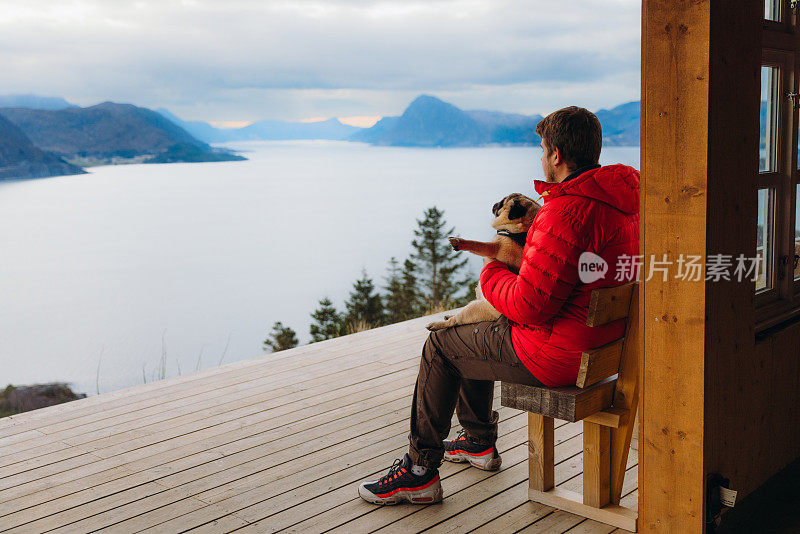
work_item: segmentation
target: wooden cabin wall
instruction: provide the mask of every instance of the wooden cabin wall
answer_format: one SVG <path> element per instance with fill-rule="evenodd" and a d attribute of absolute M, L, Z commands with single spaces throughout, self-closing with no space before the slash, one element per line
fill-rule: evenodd
<path fill-rule="evenodd" d="M 717 442 L 709 445 L 707 456 L 709 472 L 718 472 L 731 479 L 731 487 L 739 492 L 737 498 L 741 500 L 794 460 L 800 456 L 800 368 L 800 324 L 794 324 L 771 334 L 756 343 L 752 352 L 743 352 L 736 355 L 735 362 L 739 369 L 724 374 L 725 379 L 731 382 L 724 387 L 716 387 L 717 402 L 715 412 L 717 422 L 713 427 Z"/>
<path fill-rule="evenodd" d="M 756 193 L 758 166 L 762 3 L 744 0 L 711 3 L 711 40 L 709 102 L 709 122 L 707 255 L 719 253 L 752 257 L 756 248 L 757 208 Z M 772 466 L 774 461 L 767 452 L 775 436 L 773 423 L 781 411 L 771 389 L 773 365 L 777 363 L 767 346 L 755 344 L 754 284 L 731 281 L 707 282 L 706 290 L 704 474 L 717 472 L 731 479 L 731 487 L 740 491 L 740 499 L 777 471 Z M 797 396 L 797 392 L 784 390 L 774 393 L 787 399 Z"/>

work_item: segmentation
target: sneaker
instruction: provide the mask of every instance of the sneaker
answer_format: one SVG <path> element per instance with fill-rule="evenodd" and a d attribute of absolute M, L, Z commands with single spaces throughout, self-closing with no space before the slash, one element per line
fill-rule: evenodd
<path fill-rule="evenodd" d="M 403 459 L 397 459 L 389 470 L 388 474 L 375 481 L 362 483 L 359 488 L 359 494 L 364 500 L 376 504 L 396 504 L 403 501 L 419 504 L 429 504 L 439 502 L 443 499 L 443 493 L 437 469 L 428 468 L 425 474 L 420 476 L 414 475 L 411 470 L 412 464 L 410 457 L 406 453 Z"/>
<path fill-rule="evenodd" d="M 445 451 L 443 459 L 452 462 L 468 462 L 473 466 L 477 467 L 484 470 L 491 471 L 499 469 L 502 461 L 497 450 L 493 445 L 477 444 L 469 441 L 464 430 L 461 430 L 456 439 L 443 441 Z"/>

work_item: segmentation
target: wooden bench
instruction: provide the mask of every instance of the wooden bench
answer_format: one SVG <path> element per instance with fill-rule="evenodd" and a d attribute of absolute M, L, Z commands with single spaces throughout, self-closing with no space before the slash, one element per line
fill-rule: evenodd
<path fill-rule="evenodd" d="M 556 388 L 536 387 L 504 382 L 501 386 L 501 402 L 503 406 L 529 411 L 529 499 L 595 520 L 636 532 L 638 512 L 619 505 L 638 402 L 638 284 L 634 282 L 622 286 L 593 290 L 586 325 L 598 326 L 627 317 L 626 333 L 624 337 L 599 348 L 583 353 L 576 386 Z M 583 421 L 583 495 L 556 487 L 554 483 L 554 418 L 572 422 Z"/>

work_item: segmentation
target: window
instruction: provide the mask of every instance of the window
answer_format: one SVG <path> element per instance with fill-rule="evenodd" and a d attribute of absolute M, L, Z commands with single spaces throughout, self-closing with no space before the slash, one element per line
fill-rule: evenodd
<path fill-rule="evenodd" d="M 761 67 L 761 91 L 760 124 L 761 133 L 760 140 L 760 159 L 759 172 L 775 172 L 777 165 L 778 143 L 778 108 L 780 86 L 779 79 L 780 70 L 778 66 L 765 66 Z"/>
<path fill-rule="evenodd" d="M 785 296 L 785 287 L 781 283 L 783 257 L 785 253 L 781 244 L 783 218 L 781 208 L 785 196 L 786 184 L 794 169 L 786 164 L 786 156 L 794 155 L 787 142 L 791 118 L 791 103 L 785 96 L 792 84 L 791 79 L 793 72 L 793 55 L 782 51 L 766 50 L 763 55 L 761 70 L 760 111 L 759 171 L 757 197 L 756 281 L 757 306 L 766 309 L 769 304 L 773 306 Z M 797 158 L 792 157 L 792 166 Z"/>
<path fill-rule="evenodd" d="M 757 204 L 756 245 L 755 295 L 757 330 L 763 329 L 800 314 L 800 144 L 798 140 L 798 106 L 800 102 L 800 41 L 794 38 L 797 21 L 794 2 L 787 0 L 764 0 L 764 12 L 762 62 L 760 69 L 760 129 L 758 175 L 754 199 Z"/>
<path fill-rule="evenodd" d="M 764 0 L 764 16 L 765 24 L 777 27 L 780 25 L 785 30 L 791 30 L 792 19 L 796 12 L 796 6 L 799 0 Z"/>
<path fill-rule="evenodd" d="M 764 17 L 766 20 L 777 21 L 781 20 L 780 13 L 781 15 L 781 0 L 765 0 L 765 8 Z"/>

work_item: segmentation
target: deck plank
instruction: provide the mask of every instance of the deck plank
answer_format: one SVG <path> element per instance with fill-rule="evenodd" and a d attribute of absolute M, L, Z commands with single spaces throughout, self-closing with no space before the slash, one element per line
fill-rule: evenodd
<path fill-rule="evenodd" d="M 74 416 L 103 413 L 110 408 L 151 399 L 158 405 L 162 393 L 197 392 L 206 384 L 237 376 L 240 381 L 246 381 L 253 368 L 268 367 L 274 374 L 288 366 L 289 370 L 301 368 L 309 362 L 321 363 L 339 358 L 342 354 L 380 345 L 394 338 L 425 339 L 426 332 L 422 327 L 427 320 L 435 319 L 438 314 L 385 327 L 292 349 L 275 354 L 268 354 L 247 360 L 242 360 L 218 367 L 165 379 L 54 406 L 35 410 L 0 419 L 0 438 L 70 419 Z"/>
<path fill-rule="evenodd" d="M 194 480 L 184 486 L 192 495 L 203 490 L 208 493 L 214 486 L 209 476 L 213 477 L 217 472 L 228 478 L 237 477 L 255 479 L 251 484 L 256 487 L 269 482 L 270 478 L 264 478 L 262 471 L 270 469 L 282 463 L 294 461 L 305 454 L 313 453 L 317 447 L 331 446 L 342 448 L 347 442 L 363 442 L 369 438 L 353 434 L 365 433 L 369 436 L 380 436 L 387 433 L 407 431 L 407 409 L 403 408 L 400 414 L 398 408 L 382 416 L 368 420 L 354 432 L 346 425 L 331 425 L 331 428 L 322 427 L 312 427 L 308 433 L 290 434 L 284 438 L 271 441 L 266 437 L 243 435 L 249 428 L 243 427 L 237 440 L 227 445 L 215 449 L 216 454 L 203 456 L 197 467 L 171 474 L 169 470 L 161 472 L 162 477 L 150 476 L 159 483 L 160 490 L 171 486 L 170 479 L 185 479 Z M 146 485 L 132 488 L 128 492 L 150 494 L 154 490 Z M 73 508 L 64 513 L 73 520 L 76 514 L 84 513 L 82 509 Z M 58 518 L 50 517 L 52 521 L 64 522 L 68 519 L 60 513 Z M 285 472 L 288 466 L 281 466 L 280 472 Z M 120 495 L 116 494 L 111 499 L 118 499 Z M 120 511 L 116 510 L 114 515 L 119 516 Z M 402 404 L 407 407 L 410 400 Z"/>
<path fill-rule="evenodd" d="M 499 528 L 511 529 L 522 532 L 571 532 L 575 528 L 587 528 L 603 532 L 613 531 L 614 527 L 599 523 L 571 513 L 538 503 L 527 501 L 524 505 L 515 509 L 517 513 L 502 517 L 495 521 L 488 523 L 477 531 L 482 532 L 497 532 Z M 632 457 L 628 459 L 625 483 L 623 487 L 623 492 L 629 492 L 634 491 L 638 482 L 636 476 L 638 472 L 638 458 L 632 453 Z M 582 470 L 582 455 L 577 455 L 577 474 L 559 486 L 579 493 L 582 491 L 582 477 L 578 476 Z M 523 486 L 519 494 L 519 498 L 527 500 L 527 487 Z M 621 504 L 629 506 L 630 499 L 622 499 Z M 535 511 L 529 519 L 526 514 Z"/>
<path fill-rule="evenodd" d="M 88 434 L 93 430 L 112 427 L 115 431 L 121 421 L 132 420 L 139 423 L 144 415 L 171 414 L 176 408 L 206 403 L 216 398 L 235 398 L 255 388 L 267 391 L 301 386 L 315 379 L 335 383 L 340 383 L 347 373 L 358 372 L 366 366 L 375 366 L 398 362 L 397 356 L 401 356 L 401 362 L 418 356 L 418 342 L 402 338 L 381 345 L 382 361 L 374 361 L 374 350 L 378 345 L 367 347 L 363 350 L 353 351 L 334 359 L 337 367 L 332 374 L 328 360 L 288 370 L 277 372 L 267 365 L 249 371 L 246 377 L 234 376 L 221 381 L 199 381 L 190 391 L 172 392 L 152 398 L 145 398 L 136 403 L 126 398 L 126 404 L 116 408 L 111 405 L 106 406 L 101 416 L 92 412 L 48 425 L 39 426 L 36 430 L 40 435 L 29 436 L 25 439 L 13 439 L 22 434 L 6 438 L 0 445 L 15 445 L 18 451 L 38 447 L 43 443 Z"/>
<path fill-rule="evenodd" d="M 614 529 L 586 519 L 527 501 L 527 419 L 522 412 L 498 406 L 500 417 L 498 446 L 504 459 L 501 471 L 488 473 L 460 464 L 445 463 L 440 471 L 446 498 L 441 505 L 376 507 L 357 498 L 358 483 L 384 474 L 394 458 L 400 457 L 408 448 L 408 417 L 421 347 L 431 316 L 352 335 L 39 410 L 0 420 L 0 447 L 10 452 L 0 457 L 0 533 L 104 531 L 108 532 L 293 532 L 493 532 L 497 531 L 607 533 Z M 581 423 L 561 423 L 556 430 L 556 482 L 580 490 L 582 462 Z M 623 503 L 629 505 L 637 500 L 636 467 L 628 470 Z M 633 450 L 628 464 L 635 466 L 636 456 Z"/>
<path fill-rule="evenodd" d="M 347 473 L 346 477 L 327 481 L 331 487 L 329 491 L 323 487 L 317 487 L 310 491 L 308 500 L 304 502 L 301 494 L 289 495 L 284 494 L 273 500 L 239 512 L 240 516 L 254 523 L 254 529 L 244 529 L 249 532 L 273 532 L 297 525 L 299 517 L 296 512 L 302 510 L 306 512 L 303 516 L 308 515 L 318 520 L 326 511 L 339 522 L 343 522 L 349 513 L 353 518 L 374 510 L 371 505 L 363 506 L 365 503 L 358 497 L 357 488 L 362 481 L 377 478 L 385 473 L 393 458 L 400 457 L 407 449 L 407 443 L 393 451 L 392 458 L 383 455 L 381 463 L 374 462 L 369 465 L 354 465 Z M 525 439 L 525 420 L 518 415 L 506 420 L 514 423 L 514 430 L 509 433 L 503 432 L 498 445 L 502 451 L 520 447 Z M 439 472 L 444 484 L 448 480 L 466 470 L 466 464 L 445 464 Z M 315 524 L 318 528 L 336 526 L 323 519 Z M 350 506 L 346 515 L 342 505 Z M 311 516 L 311 512 L 316 512 L 315 516 Z"/>
<path fill-rule="evenodd" d="M 10 487 L 23 481 L 27 481 L 22 473 L 37 468 L 43 468 L 36 473 L 38 477 L 63 471 L 65 460 L 71 460 L 73 464 L 79 463 L 76 451 L 92 452 L 96 456 L 108 458 L 128 449 L 132 441 L 138 444 L 172 439 L 178 432 L 191 433 L 219 424 L 235 422 L 246 426 L 271 415 L 277 416 L 294 409 L 307 408 L 315 404 L 319 395 L 298 395 L 285 403 L 281 401 L 272 402 L 275 398 L 270 391 L 239 399 L 221 400 L 200 409 L 168 415 L 159 422 L 144 416 L 140 421 L 141 426 L 134 426 L 130 423 L 121 424 L 117 434 L 113 429 L 103 430 L 104 435 L 90 441 L 80 439 L 74 440 L 67 438 L 61 441 L 64 447 L 59 450 L 41 453 L 30 451 L 32 458 L 24 460 L 25 451 L 14 452 L 16 462 L 0 468 L 0 488 Z M 365 381 L 399 371 L 409 375 L 414 371 L 406 364 L 393 369 L 389 366 L 374 366 L 364 372 L 371 371 L 369 375 L 361 374 Z M 328 392 L 336 395 L 338 390 L 334 389 Z M 11 475 L 20 475 L 15 478 Z"/>
<path fill-rule="evenodd" d="M 104 503 L 114 503 L 114 510 L 88 519 L 85 524 L 97 528 L 104 526 L 105 516 L 119 521 L 127 511 L 133 510 L 130 516 L 142 511 L 135 507 L 145 507 L 153 503 L 157 506 L 163 505 L 166 498 L 180 501 L 184 495 L 196 496 L 207 502 L 211 499 L 231 498 L 236 499 L 242 492 L 260 492 L 275 479 L 297 470 L 299 466 L 311 465 L 326 458 L 316 453 L 321 449 L 335 455 L 355 448 L 361 453 L 379 449 L 387 437 L 406 441 L 409 398 L 402 412 L 390 414 L 358 428 L 361 436 L 347 428 L 340 428 L 315 440 L 306 440 L 304 436 L 290 435 L 291 442 L 259 443 L 253 447 L 244 448 L 244 459 L 237 449 L 223 449 L 223 454 L 201 464 L 201 468 L 212 466 L 215 472 L 210 476 L 206 473 L 182 472 L 171 478 L 193 476 L 178 489 L 165 490 L 165 478 L 156 478 L 157 486 L 145 485 L 131 488 L 124 497 L 116 493 L 107 499 L 91 502 L 92 507 Z M 34 524 L 40 529 L 44 525 L 73 523 L 87 513 L 86 507 L 78 507 L 46 518 Z M 123 508 L 122 504 L 132 501 L 131 492 L 140 499 Z M 102 504 L 110 510 L 112 504 Z M 85 523 L 75 523 L 82 528 Z M 242 441 L 253 441 L 242 437 Z"/>
<path fill-rule="evenodd" d="M 258 445 L 263 445 L 268 441 L 277 442 L 278 438 L 288 436 L 303 431 L 313 431 L 312 437 L 324 435 L 327 429 L 335 429 L 343 421 L 350 425 L 356 423 L 361 419 L 368 419 L 387 410 L 391 411 L 403 408 L 408 405 L 410 396 L 406 387 L 392 390 L 375 398 L 382 403 L 369 411 L 361 409 L 360 403 L 350 403 L 341 407 L 298 421 L 280 418 L 270 423 L 269 438 L 260 439 Z M 139 462 L 134 462 L 125 465 L 127 470 L 141 470 L 134 474 L 124 473 L 130 478 L 122 484 L 133 485 L 141 484 L 151 480 L 161 480 L 178 473 L 183 473 L 206 462 L 217 462 L 221 457 L 231 462 L 236 459 L 235 453 L 226 453 L 220 450 L 221 446 L 230 445 L 232 439 L 221 433 L 217 438 L 226 441 L 212 448 L 212 441 L 194 442 L 175 448 L 169 452 L 180 451 L 184 456 L 166 466 L 162 455 L 151 455 Z M 60 506 L 72 507 L 101 497 L 109 492 L 113 492 L 119 488 L 119 482 L 106 489 L 102 487 L 112 480 L 95 477 L 92 486 L 76 493 L 60 493 L 64 498 L 48 502 L 40 508 L 39 515 L 50 509 L 55 509 Z M 12 507 L 31 506 L 59 493 L 51 491 L 49 495 L 40 492 L 30 495 L 28 499 L 22 498 L 0 504 L 0 513 Z M 247 430 L 251 433 L 259 428 L 254 425 Z M 246 438 L 238 436 L 237 441 L 243 443 Z M 32 514 L 25 514 L 30 520 Z M 241 453 L 238 458 L 243 462 Z M 209 447 L 201 451 L 202 446 Z M 232 464 L 226 462 L 227 468 Z M 85 482 L 84 478 L 77 482 Z"/>
<path fill-rule="evenodd" d="M 128 462 L 126 466 L 135 471 L 166 464 L 171 460 L 178 461 L 193 453 L 198 453 L 206 449 L 202 445 L 209 444 L 209 450 L 213 446 L 220 446 L 241 438 L 238 434 L 229 434 L 217 432 L 213 434 L 197 434 L 195 441 L 181 447 L 174 447 L 157 455 L 152 455 L 138 461 Z M 396 379 L 398 375 L 389 375 L 354 385 L 370 384 L 368 389 L 357 388 L 354 396 L 349 399 L 358 402 L 363 399 L 362 395 L 369 395 L 369 390 L 383 387 L 391 381 Z M 34 494 L 39 498 L 56 498 L 64 494 L 57 491 L 70 483 L 65 483 L 66 477 L 61 476 L 57 479 L 58 485 L 51 485 L 46 488 L 28 488 L 40 490 Z M 248 427 L 252 434 L 262 431 L 266 431 L 278 428 L 268 420 L 263 426 L 253 424 Z M 319 403 L 329 403 L 336 402 L 340 395 L 335 392 L 318 395 Z M 93 477 L 90 482 L 90 486 L 94 486 L 103 480 L 97 476 L 102 476 L 102 471 L 96 475 L 86 475 L 78 476 L 75 480 L 85 480 L 89 477 Z M 9 493 L 0 491 L 0 496 L 5 498 L 6 502 L 0 502 L 0 516 L 4 513 L 8 503 Z M 317 405 L 315 409 L 322 413 L 326 413 Z M 294 407 L 288 406 L 289 411 Z M 64 491 L 71 491 L 68 487 Z"/>
<path fill-rule="evenodd" d="M 374 510 L 372 506 L 364 506 L 364 502 L 357 496 L 357 487 L 363 481 L 377 478 L 384 474 L 392 459 L 399 457 L 407 450 L 407 444 L 403 443 L 401 447 L 384 456 L 383 462 L 374 464 L 372 472 L 364 466 L 356 465 L 349 469 L 349 478 L 324 481 L 335 491 L 325 492 L 319 496 L 285 509 L 279 513 L 271 515 L 263 522 L 269 525 L 275 523 L 281 525 L 286 524 L 289 532 L 299 532 L 334 527 Z M 526 417 L 520 412 L 500 420 L 498 427 L 498 448 L 502 455 L 510 449 L 524 443 L 526 439 Z M 466 464 L 449 464 L 443 464 L 443 474 L 467 468 Z M 573 436 L 565 433 L 564 438 Z"/>
<path fill-rule="evenodd" d="M 381 527 L 409 522 L 413 523 L 417 514 L 423 513 L 423 517 L 439 514 L 444 520 L 463 510 L 464 503 L 460 497 L 464 490 L 484 479 L 495 482 L 506 478 L 494 479 L 495 476 L 510 470 L 516 465 L 521 465 L 520 470 L 528 469 L 524 463 L 527 459 L 527 445 L 523 438 L 523 442 L 504 454 L 505 467 L 496 473 L 488 473 L 475 469 L 466 469 L 456 477 L 447 477 L 443 481 L 446 497 L 442 504 L 424 508 L 411 505 L 404 505 L 387 508 L 379 508 L 362 501 L 357 503 L 364 514 L 356 519 L 340 524 L 329 532 L 370 532 Z M 582 444 L 579 427 L 561 427 L 562 432 L 572 434 L 558 448 L 556 461 L 560 461 L 559 466 L 567 464 L 569 459 L 582 450 Z M 449 464 L 445 464 L 442 469 L 449 470 Z M 563 473 L 557 470 L 556 478 Z M 413 529 L 400 531 L 417 531 Z"/>
<path fill-rule="evenodd" d="M 418 359 L 401 354 L 396 361 L 388 361 L 382 364 L 374 363 L 361 366 L 358 370 L 349 372 L 346 378 L 356 383 L 370 380 L 395 372 L 416 368 Z M 7 488 L 14 485 L 13 481 L 8 481 L 7 477 L 19 472 L 34 468 L 45 466 L 51 463 L 61 462 L 66 459 L 59 456 L 52 457 L 46 456 L 35 456 L 30 460 L 23 462 L 18 462 L 12 466 L 7 466 L 0 469 L 0 484 Z M 109 430 L 110 435 L 105 438 L 84 444 L 80 443 L 71 444 L 71 447 L 83 450 L 100 452 L 103 448 L 116 443 L 124 443 L 129 450 L 128 436 L 122 437 Z M 282 406 L 291 401 L 284 402 L 284 397 L 276 396 L 272 403 L 267 403 L 264 409 Z M 342 378 L 335 385 L 324 381 L 321 387 L 327 384 L 328 390 L 335 392 L 341 388 Z M 299 398 L 313 398 L 313 396 L 300 392 L 295 396 Z M 146 434 L 148 429 L 146 425 L 139 430 L 140 434 Z M 257 411 L 262 406 L 258 405 L 250 409 Z M 168 426 L 173 429 L 176 421 L 172 421 Z M 307 386 L 314 386 L 319 382 L 311 382 Z M 113 455 L 106 452 L 103 456 L 108 457 Z M 236 404 L 232 408 L 237 409 Z M 202 412 L 207 415 L 208 411 Z"/>
<path fill-rule="evenodd" d="M 239 517 L 245 517 L 241 511 L 251 505 L 257 505 L 274 497 L 278 497 L 294 488 L 301 487 L 328 473 L 341 470 L 344 462 L 348 465 L 359 465 L 371 463 L 372 455 L 378 454 L 385 449 L 386 438 L 375 443 L 370 442 L 376 434 L 366 434 L 363 447 L 353 447 L 354 441 L 360 438 L 343 441 L 329 450 L 337 452 L 329 456 L 317 453 L 299 457 L 281 466 L 276 470 L 268 468 L 254 471 L 250 468 L 237 472 L 236 469 L 223 472 L 220 477 L 214 477 L 183 485 L 181 489 L 208 503 L 223 504 Z M 208 510 L 187 510 L 183 501 L 177 501 L 169 505 L 174 511 L 176 516 L 181 516 L 183 525 L 200 525 L 209 519 L 205 515 Z M 401 424 L 402 432 L 391 437 L 391 441 L 407 441 L 407 414 Z M 145 511 L 137 515 L 131 522 L 138 526 L 155 526 L 146 523 L 149 519 Z M 195 493 L 204 487 L 211 487 L 200 493 Z M 232 474 L 239 477 L 228 481 Z"/>
<path fill-rule="evenodd" d="M 240 420 L 228 421 L 205 427 L 195 428 L 193 432 L 183 428 L 150 443 L 146 438 L 131 441 L 131 449 L 125 450 L 125 444 L 118 445 L 113 452 L 118 453 L 108 457 L 99 456 L 105 451 L 91 451 L 95 454 L 87 454 L 82 457 L 77 469 L 66 472 L 69 467 L 63 462 L 52 469 L 48 466 L 30 472 L 31 475 L 48 475 L 46 479 L 33 481 L 29 484 L 16 485 L 0 492 L 4 498 L 11 498 L 18 493 L 29 493 L 32 486 L 50 487 L 53 483 L 63 483 L 68 480 L 79 478 L 112 467 L 130 464 L 141 459 L 153 457 L 158 460 L 164 460 L 162 455 L 175 453 L 181 446 L 204 445 L 213 438 L 217 447 L 214 455 L 221 456 L 234 449 L 267 441 L 272 433 L 279 435 L 282 430 L 272 420 L 268 414 L 257 414 Z M 201 451 L 211 447 L 203 447 Z"/>
<path fill-rule="evenodd" d="M 280 487 L 265 491 L 258 495 L 252 495 L 261 500 L 247 508 L 236 511 L 237 516 L 252 521 L 251 517 L 264 511 L 270 518 L 259 526 L 259 531 L 265 532 L 275 531 L 296 524 L 305 510 L 310 516 L 335 508 L 341 512 L 340 504 L 357 497 L 356 486 L 363 478 L 383 474 L 394 459 L 402 455 L 407 449 L 407 440 L 404 433 L 400 440 L 400 446 L 367 460 L 360 460 L 356 451 L 340 458 L 331 458 L 327 462 L 293 473 L 289 476 L 280 480 Z M 518 438 L 523 422 L 519 416 L 505 419 L 504 425 L 498 430 L 503 434 Z M 202 526 L 201 517 L 187 517 L 179 525 Z M 157 532 L 159 528 L 168 529 L 179 522 L 173 522 L 169 524 L 154 526 L 152 532 Z M 386 451 L 384 446 L 375 450 Z"/>
<path fill-rule="evenodd" d="M 148 433 L 157 433 L 163 428 L 172 428 L 177 424 L 184 424 L 213 415 L 219 415 L 229 412 L 240 412 L 246 409 L 261 411 L 278 408 L 299 400 L 315 398 L 314 389 L 318 395 L 325 389 L 335 394 L 342 379 L 366 381 L 400 371 L 416 368 L 415 358 L 406 353 L 398 356 L 398 361 L 388 361 L 383 364 L 374 363 L 363 365 L 357 370 L 350 370 L 338 376 L 339 383 L 326 376 L 296 384 L 293 389 L 307 387 L 313 392 L 301 391 L 289 392 L 276 387 L 274 381 L 267 381 L 243 391 L 229 392 L 221 398 L 216 396 L 199 403 L 153 415 L 146 410 L 140 410 L 136 419 L 126 418 L 102 430 L 75 435 L 60 434 L 48 439 L 55 439 L 66 448 L 86 445 L 96 450 Z M 44 453 L 15 446 L 13 454 L 3 460 L 4 466 L 0 468 L 0 484 L 2 478 L 23 470 L 35 460 L 38 466 L 63 460 L 65 454 L 57 451 Z M 231 419 L 237 414 L 233 413 Z"/>
<path fill-rule="evenodd" d="M 527 479 L 527 472 L 528 446 L 524 444 L 506 455 L 509 465 L 504 469 L 493 475 L 492 480 L 482 480 L 478 478 L 486 475 L 474 469 L 467 470 L 472 480 L 478 479 L 479 483 L 454 491 L 441 510 L 429 508 L 417 511 L 400 521 L 387 525 L 383 529 L 376 531 L 385 534 L 393 531 L 396 525 L 403 530 L 412 531 L 421 531 L 437 525 L 444 519 L 451 520 L 462 515 L 470 509 L 487 499 Z M 561 455 L 577 455 L 582 448 L 582 440 L 577 433 L 574 438 L 566 442 L 559 447 Z M 567 468 L 572 464 L 568 460 L 563 463 Z M 562 472 L 560 476 L 569 476 Z"/>

